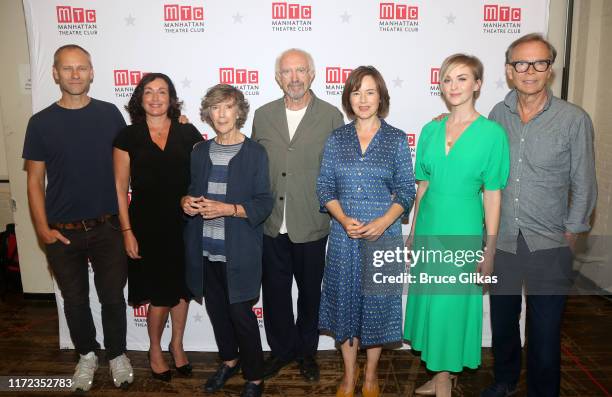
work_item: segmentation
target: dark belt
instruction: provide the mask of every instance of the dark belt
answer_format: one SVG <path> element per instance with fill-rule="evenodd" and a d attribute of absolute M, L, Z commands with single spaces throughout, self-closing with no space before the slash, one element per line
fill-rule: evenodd
<path fill-rule="evenodd" d="M 96 226 L 104 223 L 117 215 L 113 215 L 107 214 L 96 218 L 82 220 L 78 221 L 63 223 L 54 223 L 49 225 L 52 229 L 65 230 L 82 230 L 86 231 L 90 230 Z"/>

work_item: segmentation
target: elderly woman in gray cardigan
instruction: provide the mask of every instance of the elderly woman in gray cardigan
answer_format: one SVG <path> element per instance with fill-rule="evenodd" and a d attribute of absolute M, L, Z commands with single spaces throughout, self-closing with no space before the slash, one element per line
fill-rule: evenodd
<path fill-rule="evenodd" d="M 220 84 L 209 89 L 202 103 L 201 118 L 215 129 L 216 138 L 196 145 L 191 156 L 191 182 L 188 193 L 181 201 L 182 209 L 189 217 L 184 234 L 186 251 L 186 269 L 187 285 L 197 299 L 203 297 L 212 325 L 222 364 L 204 385 L 205 392 L 212 393 L 222 388 L 227 380 L 241 369 L 246 381 L 241 397 L 261 397 L 263 389 L 263 357 L 258 324 L 251 307 L 257 302 L 261 286 L 263 223 L 272 210 L 273 198 L 270 189 L 267 155 L 263 147 L 242 134 L 240 130 L 246 119 L 249 106 L 241 91 L 231 86 Z"/>

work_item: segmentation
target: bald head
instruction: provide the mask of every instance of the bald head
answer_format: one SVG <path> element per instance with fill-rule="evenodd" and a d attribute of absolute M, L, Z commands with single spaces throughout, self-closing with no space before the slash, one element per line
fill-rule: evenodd
<path fill-rule="evenodd" d="M 57 49 L 54 54 L 54 61 L 53 65 L 56 69 L 57 68 L 59 64 L 60 58 L 63 52 L 68 51 L 79 51 L 83 53 L 87 58 L 90 66 L 92 66 L 91 57 L 90 53 L 82 47 L 78 45 L 74 44 L 68 44 L 63 46 L 62 46 Z"/>

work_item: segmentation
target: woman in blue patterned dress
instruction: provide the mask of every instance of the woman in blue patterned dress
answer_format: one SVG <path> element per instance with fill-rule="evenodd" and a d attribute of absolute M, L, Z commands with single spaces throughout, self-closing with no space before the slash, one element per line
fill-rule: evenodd
<path fill-rule="evenodd" d="M 378 396 L 377 364 L 384 344 L 396 343 L 402 340 L 401 286 L 392 291 L 368 293 L 366 284 L 369 279 L 361 276 L 371 271 L 371 262 L 361 260 L 369 245 L 390 238 L 401 243 L 401 217 L 408 214 L 415 195 L 415 189 L 411 158 L 405 134 L 383 121 L 389 110 L 389 95 L 383 78 L 373 66 L 360 66 L 351 73 L 346 82 L 342 97 L 343 109 L 353 122 L 332 132 L 325 146 L 317 188 L 320 204 L 332 215 L 332 226 L 329 241 L 322 290 L 319 327 L 324 333 L 332 334 L 341 347 L 344 363 L 344 375 L 336 396 L 353 396 L 359 373 L 356 361 L 359 344 L 368 350 L 362 393 L 364 397 Z"/>

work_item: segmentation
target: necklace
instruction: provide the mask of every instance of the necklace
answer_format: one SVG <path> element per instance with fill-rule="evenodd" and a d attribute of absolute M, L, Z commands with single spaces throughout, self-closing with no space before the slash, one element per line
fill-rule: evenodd
<path fill-rule="evenodd" d="M 446 143 L 448 148 L 450 149 L 462 134 L 465 130 L 465 128 L 463 128 L 456 138 L 451 137 L 453 136 L 448 137 L 448 135 L 452 135 L 447 132 L 446 135 Z M 461 125 L 466 124 L 468 125 L 472 123 L 478 116 L 478 112 L 474 111 L 468 120 L 460 123 Z"/>
<path fill-rule="evenodd" d="M 156 138 L 160 139 L 166 135 L 169 131 L 170 126 L 168 121 L 163 123 L 161 126 L 157 126 L 156 128 L 151 128 L 149 125 L 149 130 L 151 134 L 155 136 Z"/>
<path fill-rule="evenodd" d="M 160 129 L 155 131 L 154 132 L 155 136 L 159 139 L 160 139 L 166 135 L 164 129 Z"/>

